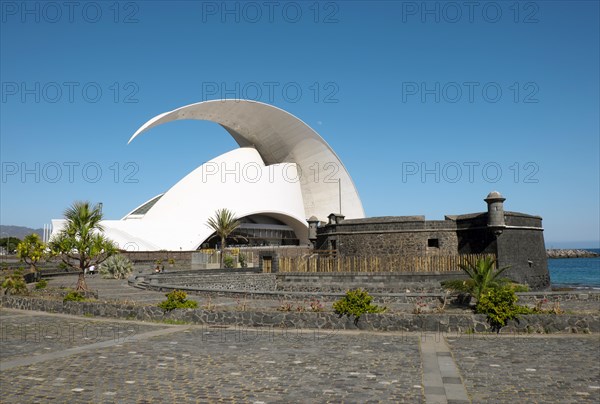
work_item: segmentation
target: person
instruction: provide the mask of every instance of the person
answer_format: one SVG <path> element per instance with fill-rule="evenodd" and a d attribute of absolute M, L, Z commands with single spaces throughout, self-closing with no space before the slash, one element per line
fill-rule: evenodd
<path fill-rule="evenodd" d="M 95 269 L 95 266 L 93 265 L 92 264 L 89 268 L 90 277 L 91 276 L 93 276 L 95 272 L 94 273 Z"/>

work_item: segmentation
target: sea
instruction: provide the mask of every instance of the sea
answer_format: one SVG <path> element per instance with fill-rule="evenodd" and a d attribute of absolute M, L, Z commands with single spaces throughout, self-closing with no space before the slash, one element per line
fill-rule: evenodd
<path fill-rule="evenodd" d="M 565 287 L 579 289 L 595 289 L 600 290 L 600 257 L 592 258 L 572 258 L 548 259 L 548 265 L 552 288 L 558 288 Z M 600 253 L 600 249 L 586 249 L 589 251 Z"/>

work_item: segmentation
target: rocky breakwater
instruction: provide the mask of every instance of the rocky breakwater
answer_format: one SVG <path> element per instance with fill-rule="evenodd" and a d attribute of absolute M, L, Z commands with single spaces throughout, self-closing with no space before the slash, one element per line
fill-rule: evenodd
<path fill-rule="evenodd" d="M 549 258 L 588 258 L 599 257 L 600 254 L 591 251 L 578 249 L 546 249 L 548 259 Z"/>

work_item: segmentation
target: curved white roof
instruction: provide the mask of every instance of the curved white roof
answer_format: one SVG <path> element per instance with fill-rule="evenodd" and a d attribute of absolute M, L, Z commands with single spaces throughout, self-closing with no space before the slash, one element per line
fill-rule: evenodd
<path fill-rule="evenodd" d="M 216 100 L 191 104 L 159 115 L 151 119 L 136 131 L 129 141 L 130 142 L 144 132 L 156 126 L 176 120 L 191 119 L 216 122 L 226 129 L 241 147 L 255 147 L 266 165 L 285 163 L 296 163 L 304 206 L 304 219 L 314 216 L 324 221 L 330 213 L 338 213 L 340 209 L 340 200 L 338 178 L 341 182 L 341 209 L 346 218 L 363 218 L 365 214 L 358 193 L 350 176 L 339 158 L 325 140 L 304 122 L 287 112 L 274 106 L 254 101 L 242 100 Z"/>
<path fill-rule="evenodd" d="M 306 218 L 325 220 L 330 213 L 338 213 L 340 204 L 339 183 L 341 183 L 341 212 L 348 218 L 363 218 L 365 213 L 351 178 L 340 160 L 326 142 L 304 122 L 279 108 L 253 101 L 226 100 L 203 102 L 186 106 L 160 115 L 147 122 L 131 137 L 130 142 L 145 131 L 160 124 L 180 119 L 208 120 L 218 123 L 228 131 L 241 147 L 206 162 L 184 177 L 166 192 L 158 195 L 137 207 L 120 220 L 106 220 L 102 222 L 106 236 L 116 242 L 121 249 L 146 251 L 163 249 L 170 250 L 195 250 L 214 232 L 205 225 L 218 209 L 227 208 L 239 218 L 256 215 L 274 218 L 293 229 L 301 244 L 309 243 Z M 53 220 L 53 237 L 64 225 L 65 220 Z"/>

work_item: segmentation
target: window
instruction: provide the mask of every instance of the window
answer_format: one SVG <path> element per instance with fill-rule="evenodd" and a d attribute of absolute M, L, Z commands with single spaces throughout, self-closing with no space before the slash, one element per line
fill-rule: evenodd
<path fill-rule="evenodd" d="M 428 240 L 428 247 L 435 248 L 439 248 L 439 239 L 435 238 L 431 238 L 429 239 Z"/>

